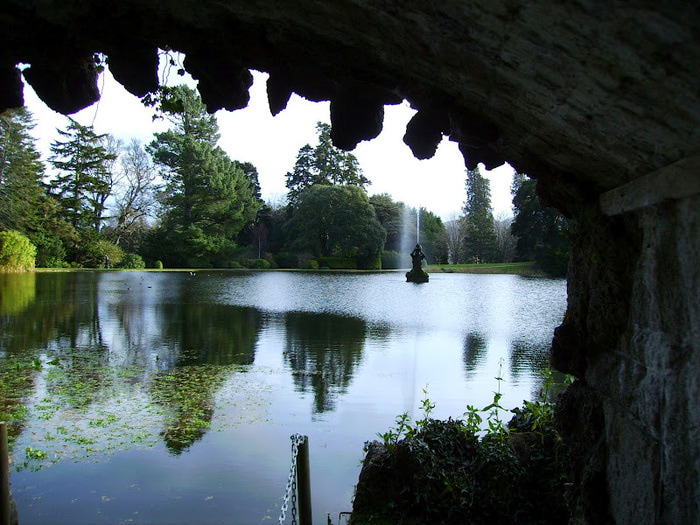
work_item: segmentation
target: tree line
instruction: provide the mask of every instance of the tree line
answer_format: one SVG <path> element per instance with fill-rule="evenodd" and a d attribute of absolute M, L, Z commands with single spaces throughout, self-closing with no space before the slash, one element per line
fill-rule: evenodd
<path fill-rule="evenodd" d="M 208 113 L 197 93 L 186 86 L 164 87 L 143 101 L 169 122 L 169 130 L 156 134 L 147 146 L 133 140 L 127 144 L 71 120 L 51 146 L 48 167 L 41 161 L 32 136 L 32 116 L 24 107 L 0 114 L 0 232 L 27 238 L 37 267 L 169 267 L 216 268 L 257 267 L 306 268 L 329 267 L 372 269 L 408 267 L 407 255 L 418 237 L 430 264 L 541 259 L 551 240 L 566 230 L 567 222 L 533 209 L 539 202 L 534 195 L 534 181 L 518 175 L 514 184 L 515 222 L 493 220 L 488 181 L 476 170 L 466 172 L 466 198 L 462 216 L 446 224 L 429 210 L 412 208 L 386 194 L 368 196 L 368 181 L 354 155 L 332 146 L 329 124 L 317 123 L 317 145 L 306 144 L 299 150 L 295 164 L 286 175 L 287 202 L 281 205 L 263 202 L 256 166 L 231 159 L 219 145 L 217 117 Z"/>
<path fill-rule="evenodd" d="M 460 217 L 447 222 L 446 229 L 451 263 L 473 263 L 523 261 L 535 261 L 541 271 L 556 276 L 565 276 L 570 255 L 571 237 L 575 225 L 554 208 L 545 206 L 536 193 L 536 181 L 521 173 L 514 173 L 511 189 L 514 216 L 494 218 L 491 204 L 490 181 L 482 176 L 478 167 L 466 172 L 465 187 L 467 197 Z"/>

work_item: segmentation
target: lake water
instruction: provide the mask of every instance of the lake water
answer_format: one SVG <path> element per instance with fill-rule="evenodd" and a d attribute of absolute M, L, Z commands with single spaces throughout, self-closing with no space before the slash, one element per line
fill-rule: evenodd
<path fill-rule="evenodd" d="M 0 364 L 6 372 L 22 360 L 27 380 L 18 395 L 22 399 L 21 424 L 14 424 L 12 487 L 22 524 L 96 523 L 240 524 L 277 523 L 290 465 L 290 434 L 309 435 L 314 522 L 324 524 L 328 513 L 336 524 L 339 511 L 349 511 L 365 442 L 391 427 L 397 415 L 407 411 L 415 420 L 425 395 L 435 404 L 434 417 L 461 417 L 467 405 L 486 407 L 500 387 L 503 406 L 512 408 L 537 395 L 554 328 L 561 322 L 566 306 L 566 281 L 505 275 L 432 274 L 429 284 L 406 284 L 403 272 L 365 273 L 231 272 L 95 272 L 0 275 Z"/>

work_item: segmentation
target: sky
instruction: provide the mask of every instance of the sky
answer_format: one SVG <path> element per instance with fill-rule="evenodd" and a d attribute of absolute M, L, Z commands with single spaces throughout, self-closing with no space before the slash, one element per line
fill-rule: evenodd
<path fill-rule="evenodd" d="M 433 159 L 417 160 L 402 140 L 406 125 L 415 112 L 405 101 L 402 105 L 386 106 L 383 131 L 376 139 L 361 142 L 353 152 L 358 159 L 364 174 L 371 182 L 368 194 L 389 193 L 395 201 L 401 201 L 412 207 L 423 207 L 447 221 L 460 215 L 466 196 L 464 184 L 465 174 L 464 161 L 456 143 L 443 139 Z M 285 174 L 293 169 L 299 149 L 306 144 L 317 145 L 316 122 L 330 122 L 329 103 L 313 103 L 293 94 L 286 109 L 273 118 L 268 108 L 266 90 L 266 74 L 253 71 L 254 83 L 250 90 L 249 107 L 234 112 L 220 111 L 216 113 L 221 135 L 219 144 L 233 160 L 251 163 L 257 167 L 263 199 L 274 204 L 281 204 L 286 193 Z M 134 137 L 146 144 L 153 140 L 153 133 L 167 129 L 167 122 L 152 120 L 153 110 L 142 105 L 138 98 L 129 93 L 105 70 L 98 81 L 102 96 L 98 102 L 71 116 L 82 125 L 93 125 L 96 133 L 109 133 L 127 143 Z M 33 134 L 37 139 L 37 147 L 45 161 L 50 155 L 50 143 L 58 138 L 57 128 L 64 130 L 68 124 L 67 118 L 49 109 L 36 95 L 29 85 L 24 85 L 25 104 L 34 116 L 36 124 Z M 507 164 L 489 172 L 480 164 L 480 171 L 490 180 L 494 217 L 512 215 L 510 188 L 513 171 Z M 183 82 L 182 76 L 167 80 L 169 84 Z M 185 76 L 185 82 L 194 87 L 197 82 Z"/>

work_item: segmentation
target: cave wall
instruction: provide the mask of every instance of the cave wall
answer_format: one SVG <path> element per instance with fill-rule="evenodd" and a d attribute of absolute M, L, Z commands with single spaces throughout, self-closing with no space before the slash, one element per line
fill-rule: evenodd
<path fill-rule="evenodd" d="M 700 7 L 680 0 L 611 2 L 569 1 L 438 2 L 377 0 L 271 2 L 260 0 L 124 0 L 118 3 L 81 0 L 5 0 L 0 7 L 0 110 L 23 102 L 18 62 L 30 64 L 23 76 L 52 108 L 69 114 L 99 98 L 93 52 L 106 53 L 113 76 L 137 96 L 156 87 L 157 48 L 169 47 L 186 53 L 185 67 L 200 81 L 199 90 L 211 110 L 245 107 L 252 68 L 269 72 L 268 93 L 272 113 L 282 111 L 292 91 L 312 100 L 330 100 L 334 142 L 347 149 L 380 133 L 384 106 L 406 99 L 419 111 L 408 126 L 405 141 L 419 159 L 431 156 L 443 135 L 459 143 L 468 167 L 483 161 L 489 168 L 506 162 L 538 179 L 539 195 L 578 221 L 568 282 L 569 304 L 565 319 L 555 333 L 552 345 L 553 364 L 580 379 L 562 404 L 562 424 L 577 449 L 572 505 L 578 523 L 692 523 L 700 513 L 699 391 L 700 298 L 700 168 L 694 160 L 700 152 Z"/>
<path fill-rule="evenodd" d="M 696 523 L 700 514 L 700 272 L 700 196 L 656 203 L 634 213 L 641 230 L 641 244 L 638 256 L 629 261 L 633 280 L 628 321 L 617 347 L 589 359 L 586 380 L 602 397 L 606 423 L 605 436 L 608 449 L 607 475 L 612 513 L 618 523 Z"/>
<path fill-rule="evenodd" d="M 697 421 L 700 414 L 700 230 L 700 159 L 691 158 L 657 171 L 624 187 L 608 192 L 579 210 L 579 229 L 569 273 L 568 311 L 561 326 L 556 329 L 551 352 L 555 366 L 580 378 L 576 389 L 566 395 L 560 420 L 566 439 L 574 443 L 575 517 L 583 523 L 695 523 L 700 515 L 700 435 Z"/>

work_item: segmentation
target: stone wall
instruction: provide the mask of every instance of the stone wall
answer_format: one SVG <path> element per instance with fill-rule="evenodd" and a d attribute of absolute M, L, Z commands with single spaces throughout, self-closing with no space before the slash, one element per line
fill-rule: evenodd
<path fill-rule="evenodd" d="M 700 512 L 700 347 L 700 195 L 661 202 L 634 212 L 642 233 L 639 257 L 629 259 L 629 272 L 634 275 L 628 323 L 617 347 L 590 360 L 585 379 L 602 397 L 606 423 L 605 436 L 608 446 L 607 472 L 612 514 L 618 523 L 696 523 Z"/>
<path fill-rule="evenodd" d="M 569 278 L 569 306 L 565 320 L 555 332 L 552 351 L 555 366 L 580 378 L 577 390 L 566 397 L 559 421 L 574 446 L 576 493 L 574 507 L 581 523 L 614 522 L 620 524 L 655 523 L 695 523 L 700 513 L 700 373 L 700 194 L 696 191 L 700 173 L 694 161 L 677 164 L 643 178 L 617 195 L 603 195 L 600 207 L 614 216 L 603 215 L 596 203 L 582 209 Z M 592 423 L 602 415 L 603 425 Z M 667 186 L 655 183 L 661 178 Z"/>
<path fill-rule="evenodd" d="M 124 0 L 117 2 L 30 0 L 4 0 L 0 6 L 0 111 L 23 102 L 19 62 L 32 65 L 23 75 L 50 106 L 65 113 L 76 111 L 98 98 L 93 52 L 106 53 L 113 75 L 137 96 L 156 86 L 157 49 L 168 46 L 186 53 L 185 67 L 200 81 L 200 92 L 211 109 L 245 107 L 251 67 L 271 73 L 268 88 L 271 112 L 281 112 L 293 91 L 311 100 L 330 100 L 334 142 L 348 148 L 380 132 L 384 105 L 407 99 L 418 110 L 404 140 L 418 157 L 430 157 L 443 134 L 459 144 L 468 167 L 483 161 L 489 168 L 506 162 L 538 179 L 538 193 L 578 222 L 578 227 L 569 279 L 569 309 L 553 340 L 553 364 L 581 378 L 564 405 L 562 423 L 578 439 L 577 493 L 572 495 L 578 520 L 585 523 L 692 523 L 700 514 L 699 415 L 700 289 L 700 168 L 684 169 L 669 178 L 663 173 L 620 193 L 616 189 L 658 169 L 700 153 L 700 95 L 697 69 L 700 62 L 700 8 L 682 0 L 601 3 L 588 1 L 404 2 L 377 0 L 270 2 L 266 0 Z"/>

